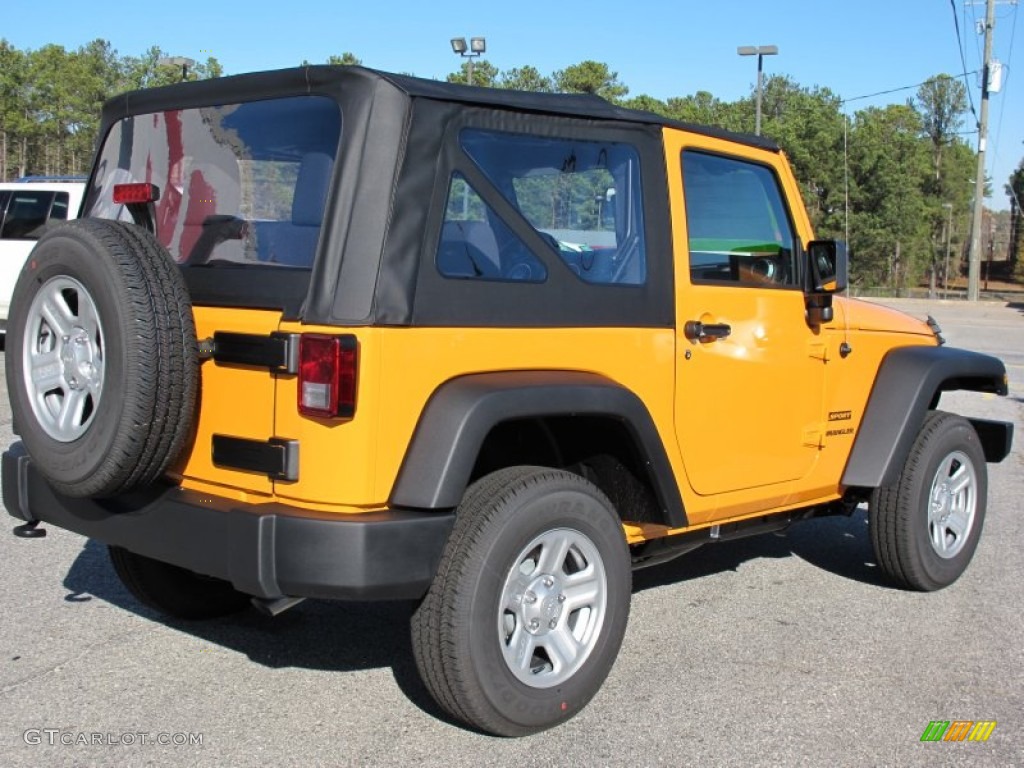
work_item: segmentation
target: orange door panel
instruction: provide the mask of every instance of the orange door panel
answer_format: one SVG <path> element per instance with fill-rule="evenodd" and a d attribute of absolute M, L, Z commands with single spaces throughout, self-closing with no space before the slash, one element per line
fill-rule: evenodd
<path fill-rule="evenodd" d="M 789 206 L 786 201 L 800 199 L 782 154 L 678 131 L 665 131 L 676 264 L 677 337 L 675 418 L 678 442 L 690 488 L 701 497 L 722 497 L 703 504 L 714 518 L 728 517 L 749 494 L 735 493 L 775 485 L 772 493 L 758 492 L 757 498 L 784 504 L 794 482 L 806 476 L 814 467 L 820 447 L 826 355 L 820 334 L 806 323 L 799 262 L 800 244 L 808 242 L 812 233 L 801 205 Z M 711 327 L 702 339 L 698 337 L 699 326 L 685 327 L 689 320 Z"/>

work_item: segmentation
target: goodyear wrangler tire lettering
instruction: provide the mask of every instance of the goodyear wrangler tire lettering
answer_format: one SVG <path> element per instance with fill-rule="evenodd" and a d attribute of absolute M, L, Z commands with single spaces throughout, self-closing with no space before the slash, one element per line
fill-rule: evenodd
<path fill-rule="evenodd" d="M 450 715 L 474 727 L 497 735 L 516 736 L 538 732 L 570 719 L 596 693 L 609 672 L 622 641 L 629 610 L 631 575 L 629 556 L 620 521 L 607 498 L 587 480 L 567 472 L 538 467 L 512 467 L 481 478 L 467 490 L 432 587 L 412 618 L 413 649 L 418 669 L 432 696 Z"/>
<path fill-rule="evenodd" d="M 198 386 L 198 357 L 189 297 L 179 270 L 152 234 L 134 225 L 99 219 L 80 219 L 52 229 L 39 240 L 19 278 L 15 291 L 7 340 L 7 381 L 15 424 L 36 467 L 57 491 L 75 497 L 109 497 L 154 483 L 181 452 L 190 434 Z"/>

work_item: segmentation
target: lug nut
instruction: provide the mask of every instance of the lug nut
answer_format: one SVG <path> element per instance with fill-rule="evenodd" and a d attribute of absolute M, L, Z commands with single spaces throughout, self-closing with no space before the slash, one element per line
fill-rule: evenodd
<path fill-rule="evenodd" d="M 535 630 L 539 628 L 539 620 L 535 618 L 531 619 L 529 623 L 529 627 L 531 630 Z"/>
<path fill-rule="evenodd" d="M 554 582 L 552 578 L 550 577 L 545 577 L 543 581 L 543 583 L 546 588 L 550 588 L 552 587 Z"/>
<path fill-rule="evenodd" d="M 559 603 L 563 603 L 566 601 L 566 597 L 564 593 L 560 593 L 557 598 L 557 599 Z"/>
<path fill-rule="evenodd" d="M 532 604 L 536 602 L 537 598 L 536 594 L 531 591 L 525 593 L 523 600 L 528 604 Z"/>
<path fill-rule="evenodd" d="M 557 627 L 557 619 L 551 619 L 549 623 L 549 628 L 553 630 Z"/>

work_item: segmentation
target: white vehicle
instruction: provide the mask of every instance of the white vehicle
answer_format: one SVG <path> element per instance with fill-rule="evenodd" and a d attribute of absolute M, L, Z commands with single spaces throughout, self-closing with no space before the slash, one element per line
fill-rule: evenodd
<path fill-rule="evenodd" d="M 0 183 L 0 333 L 5 333 L 12 293 L 22 267 L 44 228 L 50 221 L 76 218 L 85 189 L 84 180 L 54 179 L 43 177 L 28 177 L 14 182 Z"/>

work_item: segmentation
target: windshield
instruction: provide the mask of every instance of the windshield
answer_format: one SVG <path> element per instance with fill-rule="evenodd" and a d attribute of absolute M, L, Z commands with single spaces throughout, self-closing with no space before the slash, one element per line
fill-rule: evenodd
<path fill-rule="evenodd" d="M 114 125 L 104 141 L 86 203 L 84 215 L 128 221 L 133 219 L 126 207 L 113 202 L 113 187 L 119 183 L 148 182 L 157 185 L 160 197 L 153 207 L 156 236 L 180 265 L 190 267 L 259 265 L 309 269 L 313 263 L 340 135 L 341 117 L 337 103 L 324 97 L 302 96 L 245 103 L 164 111 L 125 118 Z"/>

